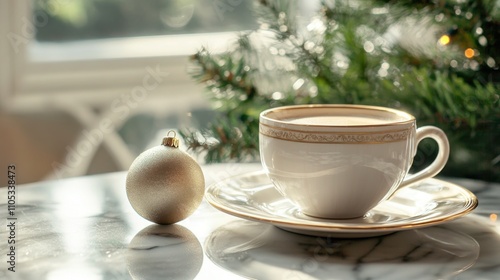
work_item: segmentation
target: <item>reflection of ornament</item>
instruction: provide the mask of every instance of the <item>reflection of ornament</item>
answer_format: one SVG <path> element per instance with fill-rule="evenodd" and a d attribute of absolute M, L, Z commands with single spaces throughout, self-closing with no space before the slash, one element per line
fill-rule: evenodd
<path fill-rule="evenodd" d="M 132 278 L 136 280 L 143 279 L 194 279 L 199 272 L 203 262 L 203 250 L 197 238 L 191 231 L 180 225 L 150 225 L 136 234 L 129 244 L 126 255 L 127 267 Z"/>
<path fill-rule="evenodd" d="M 132 206 L 137 213 L 146 219 L 159 224 L 172 224 L 184 219 L 194 212 L 201 202 L 204 194 L 204 187 L 205 183 L 203 174 L 201 169 L 197 162 L 185 152 L 178 149 L 179 139 L 175 137 L 175 131 L 169 131 L 163 140 L 162 145 L 149 149 L 138 156 L 131 165 L 126 180 L 126 190 L 128 198 Z M 170 132 L 174 134 L 174 137 L 169 137 Z"/>

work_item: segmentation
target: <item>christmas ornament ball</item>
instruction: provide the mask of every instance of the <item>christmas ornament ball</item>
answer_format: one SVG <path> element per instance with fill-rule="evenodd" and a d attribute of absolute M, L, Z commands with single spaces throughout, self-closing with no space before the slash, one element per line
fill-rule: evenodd
<path fill-rule="evenodd" d="M 178 149 L 178 140 L 175 136 L 175 131 L 173 137 L 167 137 L 163 139 L 162 145 L 154 147 L 140 154 L 133 162 L 129 169 L 126 180 L 126 191 L 128 199 L 134 210 L 142 217 L 158 224 L 173 224 L 186 218 L 194 212 L 200 204 L 203 198 L 205 185 L 204 175 L 199 165 L 192 157 L 182 150 Z"/>

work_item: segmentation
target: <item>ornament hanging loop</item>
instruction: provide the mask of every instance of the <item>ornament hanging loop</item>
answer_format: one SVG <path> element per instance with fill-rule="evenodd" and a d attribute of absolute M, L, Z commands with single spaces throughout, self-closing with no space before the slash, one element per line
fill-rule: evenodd
<path fill-rule="evenodd" d="M 176 132 L 173 130 L 169 130 L 167 133 L 166 137 L 163 138 L 161 145 L 171 147 L 178 148 L 179 146 L 179 140 L 180 139 L 176 138 Z M 171 133 L 173 133 L 173 136 L 170 136 Z"/>

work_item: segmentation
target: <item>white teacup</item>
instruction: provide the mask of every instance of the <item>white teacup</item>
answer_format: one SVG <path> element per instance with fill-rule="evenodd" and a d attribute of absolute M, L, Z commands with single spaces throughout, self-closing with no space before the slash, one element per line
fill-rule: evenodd
<path fill-rule="evenodd" d="M 278 191 L 299 207 L 304 214 L 320 218 L 341 219 L 361 217 L 382 201 L 390 197 L 396 190 L 420 180 L 434 176 L 440 172 L 447 162 L 449 154 L 449 143 L 443 131 L 433 126 L 427 126 L 416 129 L 416 121 L 413 116 L 402 111 L 382 107 L 355 105 L 298 105 L 274 108 L 262 112 L 260 116 L 259 134 L 260 154 L 263 166 Z M 408 175 L 419 141 L 428 137 L 438 142 L 439 152 L 433 163 L 416 174 Z"/>

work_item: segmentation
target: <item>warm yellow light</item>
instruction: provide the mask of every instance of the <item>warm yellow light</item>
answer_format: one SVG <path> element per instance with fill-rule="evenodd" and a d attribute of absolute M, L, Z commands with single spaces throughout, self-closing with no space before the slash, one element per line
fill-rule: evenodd
<path fill-rule="evenodd" d="M 497 220 L 497 214 L 490 214 L 490 219 L 492 222 L 496 222 Z"/>
<path fill-rule="evenodd" d="M 474 51 L 473 49 L 469 48 L 467 48 L 464 53 L 464 54 L 467 58 L 471 58 L 474 57 L 475 52 Z"/>
<path fill-rule="evenodd" d="M 444 45 L 442 46 L 449 44 L 451 40 L 449 36 L 447 35 L 442 35 L 439 39 L 439 41 L 438 39 L 439 44 Z"/>

